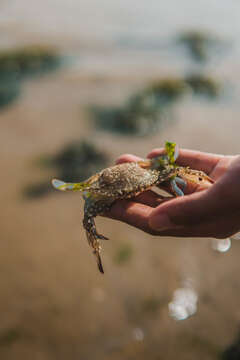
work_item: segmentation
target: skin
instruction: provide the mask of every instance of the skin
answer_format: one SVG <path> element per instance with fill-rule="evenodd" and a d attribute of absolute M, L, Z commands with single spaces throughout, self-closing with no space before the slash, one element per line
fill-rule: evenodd
<path fill-rule="evenodd" d="M 216 182 L 204 188 L 198 185 L 188 184 L 184 197 L 163 197 L 152 191 L 147 191 L 141 194 L 134 199 L 128 200 L 119 200 L 115 202 L 107 216 L 112 218 L 129 224 L 153 235 L 162 236 L 187 237 L 212 237 L 220 239 L 227 238 L 240 230 L 240 156 L 226 156 L 181 149 L 176 163 L 182 166 L 190 166 L 190 168 L 203 171 L 212 178 Z M 117 164 L 141 160 L 137 156 L 126 154 L 117 159 Z M 147 157 L 150 158 L 163 154 L 164 149 L 153 149 Z M 170 192 L 170 189 L 164 189 Z"/>

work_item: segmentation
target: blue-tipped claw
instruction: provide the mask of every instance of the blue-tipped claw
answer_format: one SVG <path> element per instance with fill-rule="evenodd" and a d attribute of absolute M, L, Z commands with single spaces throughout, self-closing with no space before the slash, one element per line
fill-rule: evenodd
<path fill-rule="evenodd" d="M 183 188 L 183 192 L 184 191 L 187 185 L 186 181 L 179 177 L 175 177 L 175 182 L 180 185 L 181 185 L 181 187 Z"/>
<path fill-rule="evenodd" d="M 176 178 L 172 180 L 171 179 L 170 186 L 171 184 L 171 188 L 174 194 L 178 196 L 184 196 L 184 194 L 182 190 L 177 186 Z"/>
<path fill-rule="evenodd" d="M 66 183 L 63 181 L 57 179 L 53 179 L 52 182 L 53 187 L 59 190 L 61 190 L 65 187 Z"/>
<path fill-rule="evenodd" d="M 63 181 L 57 179 L 53 179 L 52 181 L 52 185 L 57 189 L 63 191 L 68 191 L 66 190 L 75 191 L 84 191 L 88 186 L 88 184 L 84 182 L 76 183 L 67 183 Z"/>

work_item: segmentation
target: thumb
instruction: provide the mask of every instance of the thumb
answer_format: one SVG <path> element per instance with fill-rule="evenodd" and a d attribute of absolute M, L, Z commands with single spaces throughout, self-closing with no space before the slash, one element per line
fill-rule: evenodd
<path fill-rule="evenodd" d="M 222 198 L 218 196 L 216 192 L 211 192 L 212 188 L 181 197 L 175 198 L 165 202 L 152 210 L 149 219 L 149 227 L 156 231 L 161 231 L 169 229 L 174 229 L 201 224 L 205 222 L 210 222 L 227 210 L 222 203 Z"/>

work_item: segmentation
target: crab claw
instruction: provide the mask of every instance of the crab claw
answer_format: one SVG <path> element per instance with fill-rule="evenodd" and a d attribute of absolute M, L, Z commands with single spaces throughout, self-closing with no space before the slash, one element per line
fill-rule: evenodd
<path fill-rule="evenodd" d="M 177 183 L 185 187 L 186 186 L 186 182 L 180 178 L 178 177 L 176 177 L 170 181 L 170 184 L 172 192 L 177 196 L 184 196 L 184 192 L 177 186 Z"/>
<path fill-rule="evenodd" d="M 71 191 L 81 191 L 85 190 L 88 186 L 88 184 L 83 182 L 77 183 L 67 183 L 61 180 L 55 179 L 53 179 L 52 182 L 53 187 L 57 189 L 57 190 L 66 191 L 70 190 Z"/>
<path fill-rule="evenodd" d="M 65 190 L 66 183 L 62 181 L 57 179 L 53 179 L 52 182 L 53 187 L 59 190 Z"/>

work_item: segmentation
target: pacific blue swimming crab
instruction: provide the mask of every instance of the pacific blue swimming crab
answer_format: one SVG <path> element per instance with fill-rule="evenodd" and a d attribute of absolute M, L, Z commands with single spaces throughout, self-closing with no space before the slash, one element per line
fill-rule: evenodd
<path fill-rule="evenodd" d="M 85 181 L 80 183 L 66 183 L 60 180 L 55 179 L 51 182 L 56 189 L 64 191 L 80 191 L 85 201 L 83 225 L 86 231 L 87 239 L 89 244 L 94 250 L 93 252 L 97 259 L 98 267 L 101 273 L 104 273 L 100 255 L 100 240 L 107 240 L 107 238 L 97 232 L 94 219 L 98 215 L 103 214 L 109 210 L 111 206 L 116 200 L 121 199 L 131 198 L 155 186 L 159 186 L 162 182 L 169 182 L 174 196 L 184 196 L 183 190 L 178 187 L 179 184 L 183 189 L 189 181 L 199 185 L 205 182 L 213 182 L 206 174 L 201 171 L 193 170 L 187 167 L 181 167 L 175 164 L 178 154 L 176 143 L 166 142 L 165 147 L 166 154 L 154 158 L 136 162 L 124 163 L 107 168 L 89 178 Z"/>

